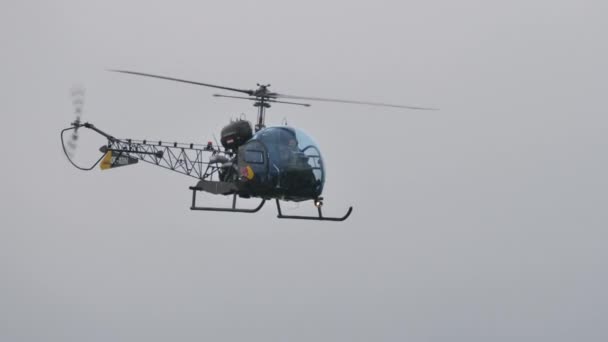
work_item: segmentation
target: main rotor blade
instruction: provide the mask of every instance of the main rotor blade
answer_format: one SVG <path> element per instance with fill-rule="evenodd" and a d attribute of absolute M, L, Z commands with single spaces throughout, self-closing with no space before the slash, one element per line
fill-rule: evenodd
<path fill-rule="evenodd" d="M 417 110 L 439 110 L 435 108 L 431 108 L 410 106 L 392 104 L 373 102 L 358 101 L 352 100 L 333 99 L 329 98 L 311 97 L 298 96 L 276 93 L 274 93 L 272 97 L 278 99 L 282 98 L 287 99 L 293 99 L 300 100 L 315 101 L 330 102 L 352 104 L 375 106 L 391 107 L 398 108 L 403 108 Z"/>
<path fill-rule="evenodd" d="M 143 73 L 131 71 L 110 69 L 107 71 L 122 73 L 155 78 L 185 83 L 203 86 L 220 89 L 238 92 L 243 93 L 250 95 L 254 94 L 253 90 L 240 89 L 221 86 L 210 84 L 198 82 L 191 81 L 182 79 L 157 75 Z"/>
<path fill-rule="evenodd" d="M 250 97 L 234 96 L 218 94 L 213 94 L 214 97 L 216 97 L 230 98 L 241 99 L 254 101 L 258 101 L 259 100 L 255 97 Z"/>
<path fill-rule="evenodd" d="M 268 102 L 277 103 L 285 104 L 296 105 L 308 107 L 312 106 L 311 105 L 306 103 L 298 103 L 294 102 L 280 101 L 274 100 L 270 99 L 272 100 L 267 100 Z"/>

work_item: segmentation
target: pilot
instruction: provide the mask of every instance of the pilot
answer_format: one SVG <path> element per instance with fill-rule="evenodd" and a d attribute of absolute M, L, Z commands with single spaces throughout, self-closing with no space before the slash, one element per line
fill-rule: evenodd
<path fill-rule="evenodd" d="M 299 150 L 298 151 L 298 146 L 297 142 L 295 138 L 291 137 L 288 141 L 286 147 L 285 145 L 278 147 L 280 148 L 280 152 L 281 162 L 285 164 L 286 165 L 290 165 L 295 163 L 296 162 L 295 155 Z"/>

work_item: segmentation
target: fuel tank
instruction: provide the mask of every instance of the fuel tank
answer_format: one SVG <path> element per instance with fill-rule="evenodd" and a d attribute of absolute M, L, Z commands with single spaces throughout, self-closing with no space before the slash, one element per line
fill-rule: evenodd
<path fill-rule="evenodd" d="M 231 122 L 221 130 L 221 143 L 224 148 L 234 150 L 236 149 L 250 139 L 253 135 L 252 127 L 250 122 L 246 120 L 240 119 Z"/>

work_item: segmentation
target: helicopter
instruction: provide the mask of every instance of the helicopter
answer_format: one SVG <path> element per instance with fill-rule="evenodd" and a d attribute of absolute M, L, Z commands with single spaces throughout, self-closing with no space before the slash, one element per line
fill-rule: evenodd
<path fill-rule="evenodd" d="M 254 213 L 259 211 L 267 201 L 275 201 L 279 218 L 324 221 L 344 221 L 352 214 L 353 206 L 349 207 L 344 216 L 332 217 L 323 215 L 322 208 L 324 201 L 322 194 L 326 178 L 324 160 L 318 146 L 310 136 L 298 128 L 286 126 L 265 126 L 266 111 L 274 103 L 309 107 L 311 104 L 291 101 L 309 101 L 332 102 L 360 105 L 379 106 L 418 110 L 436 110 L 432 108 L 399 105 L 383 103 L 290 95 L 269 91 L 270 84 L 257 84 L 257 89 L 243 89 L 133 71 L 112 69 L 108 71 L 184 83 L 232 92 L 240 95 L 212 94 L 217 97 L 252 101 L 257 111 L 257 119 L 254 126 L 242 117 L 232 121 L 221 130 L 221 144 L 209 142 L 205 144 L 183 143 L 116 138 L 88 122 L 81 122 L 85 91 L 80 87 L 72 90 L 76 119 L 60 133 L 63 150 L 69 162 L 79 170 L 90 171 L 98 165 L 103 170 L 136 164 L 140 161 L 159 166 L 194 178 L 199 181 L 189 188 L 192 192 L 191 210 L 239 213 Z M 82 128 L 88 129 L 107 139 L 107 143 L 100 147 L 101 156 L 91 167 L 82 167 L 76 164 L 72 158 L 78 139 L 78 131 Z M 318 211 L 315 216 L 284 215 L 280 201 L 303 202 L 311 200 Z M 198 206 L 197 195 L 200 191 L 215 195 L 232 196 L 232 205 L 228 207 Z M 261 201 L 255 208 L 237 208 L 237 198 L 245 199 L 256 198 Z M 65 134 L 71 131 L 71 135 L 66 139 Z"/>

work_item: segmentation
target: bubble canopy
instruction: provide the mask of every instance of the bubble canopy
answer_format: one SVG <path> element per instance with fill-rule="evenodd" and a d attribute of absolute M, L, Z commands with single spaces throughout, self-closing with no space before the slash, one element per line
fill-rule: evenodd
<path fill-rule="evenodd" d="M 310 136 L 300 129 L 286 126 L 267 127 L 256 133 L 249 142 L 261 142 L 265 147 L 269 164 L 268 170 L 270 178 L 275 180 L 275 187 L 288 187 L 291 193 L 309 197 L 318 197 L 322 192 L 325 180 L 325 172 L 323 160 L 318 146 Z"/>

